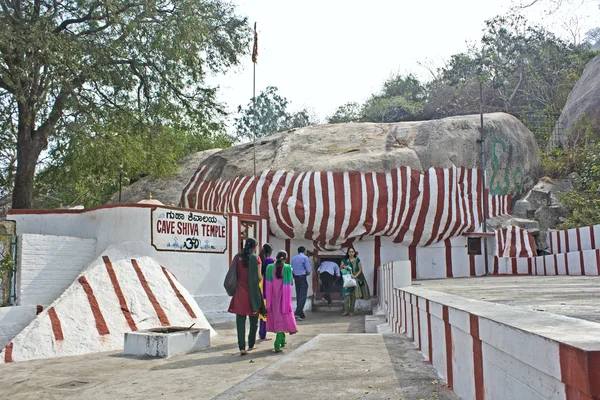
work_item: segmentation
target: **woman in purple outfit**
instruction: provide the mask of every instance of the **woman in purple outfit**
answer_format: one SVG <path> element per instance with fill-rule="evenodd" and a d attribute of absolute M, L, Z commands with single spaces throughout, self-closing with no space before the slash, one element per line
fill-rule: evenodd
<path fill-rule="evenodd" d="M 273 249 L 269 243 L 265 243 L 262 248 L 259 254 L 262 264 L 262 275 L 264 278 L 265 274 L 267 265 L 275 263 L 275 259 L 271 257 Z M 272 340 L 266 337 L 267 332 L 266 327 L 266 320 L 268 316 L 259 315 L 260 320 L 259 335 L 259 340 Z M 266 298 L 264 290 L 265 287 L 264 282 L 261 282 L 263 291 L 263 298 Z"/>
<path fill-rule="evenodd" d="M 277 259 L 275 263 L 267 265 L 264 281 L 268 316 L 266 326 L 267 331 L 272 332 L 276 332 L 276 338 L 274 344 L 274 348 L 275 352 L 281 352 L 286 343 L 285 333 L 293 334 L 297 333 L 297 327 L 292 304 L 292 293 L 291 289 L 293 280 L 292 275 L 292 269 L 291 265 L 285 263 L 288 255 L 284 250 L 277 253 Z"/>

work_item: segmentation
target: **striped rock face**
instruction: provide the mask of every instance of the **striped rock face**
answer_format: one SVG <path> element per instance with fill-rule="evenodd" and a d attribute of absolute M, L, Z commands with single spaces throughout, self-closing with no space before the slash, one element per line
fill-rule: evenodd
<path fill-rule="evenodd" d="M 0 352 L 0 363 L 12 362 L 117 350 L 122 349 L 124 344 L 124 333 L 165 326 L 188 326 L 195 324 L 195 328 L 208 328 L 215 334 L 194 299 L 169 271 L 150 258 L 126 259 L 104 255 L 83 272 L 65 292 L 45 310 L 41 313 Z"/>
<path fill-rule="evenodd" d="M 212 155 L 202 163 L 183 190 L 180 204 L 184 207 L 227 213 L 252 213 L 269 218 L 271 233 L 280 238 L 313 240 L 316 249 L 327 250 L 338 249 L 363 236 L 382 236 L 409 246 L 425 246 L 478 228 L 482 222 L 485 202 L 488 217 L 508 214 L 511 196 L 522 193 L 536 182 L 540 169 L 538 150 L 532 134 L 518 120 L 507 114 L 495 113 L 485 115 L 487 196 L 483 196 L 483 175 L 476 169 L 480 164 L 480 147 L 479 116 L 456 117 L 433 121 L 386 124 L 345 124 L 310 127 L 274 135 L 253 144 L 239 145 Z M 256 158 L 256 177 L 253 171 Z"/>

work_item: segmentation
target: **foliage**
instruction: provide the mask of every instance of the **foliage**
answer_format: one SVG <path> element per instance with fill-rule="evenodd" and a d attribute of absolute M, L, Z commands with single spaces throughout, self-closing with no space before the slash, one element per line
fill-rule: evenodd
<path fill-rule="evenodd" d="M 564 177 L 575 171 L 581 176 L 580 186 L 560 198 L 570 212 L 561 228 L 568 228 L 600 224 L 600 126 L 598 122 L 587 116 L 582 116 L 576 122 L 571 132 L 567 132 L 569 137 L 576 137 L 577 139 L 571 141 L 569 146 L 562 145 L 542 154 L 542 163 L 547 175 L 557 177 Z"/>
<path fill-rule="evenodd" d="M 50 155 L 51 163 L 36 176 L 36 197 L 41 202 L 37 205 L 43 208 L 78 205 L 93 206 L 105 203 L 119 189 L 119 178 L 122 173 L 124 187 L 143 176 L 162 177 L 168 176 L 177 172 L 177 163 L 187 154 L 215 147 L 229 147 L 231 143 L 224 134 L 209 137 L 201 131 L 190 131 L 187 127 L 154 125 L 138 120 L 136 125 L 131 124 L 131 120 L 136 120 L 135 115 L 125 113 L 104 121 L 101 125 L 81 126 L 66 141 L 56 144 Z"/>
<path fill-rule="evenodd" d="M 0 305 L 4 304 L 10 292 L 9 288 L 10 282 L 10 277 L 14 267 L 14 256 L 12 253 L 12 244 L 11 242 L 12 236 L 8 236 L 2 235 L 0 238 L 0 283 L 2 291 L 2 296 L 0 299 Z"/>
<path fill-rule="evenodd" d="M 238 139 L 253 139 L 254 135 L 258 138 L 264 137 L 275 133 L 316 124 L 316 119 L 306 108 L 294 113 L 288 113 L 289 101 L 284 97 L 279 95 L 277 87 L 269 86 L 256 97 L 255 102 L 251 100 L 245 109 L 240 105 L 237 110 L 239 115 L 234 122 L 236 135 Z"/>
<path fill-rule="evenodd" d="M 361 111 L 361 107 L 358 103 L 354 102 L 349 102 L 338 107 L 332 116 L 328 117 L 327 122 L 330 124 L 344 123 L 357 122 L 361 121 L 362 117 Z"/>
<path fill-rule="evenodd" d="M 121 0 L 39 0 L 32 2 L 2 2 L 0 14 L 0 100 L 17 106 L 0 109 L 3 120 L 12 119 L 18 139 L 16 145 L 17 163 L 14 179 L 13 208 L 25 208 L 31 205 L 34 174 L 39 155 L 55 140 L 78 136 L 70 131 L 74 125 L 102 126 L 115 113 L 141 113 L 156 126 L 183 126 L 207 134 L 213 131 L 214 122 L 224 113 L 215 99 L 215 89 L 206 85 L 205 76 L 209 73 L 220 73 L 239 63 L 239 56 L 247 51 L 250 36 L 246 19 L 237 17 L 232 6 L 220 0 L 141 1 L 132 3 Z M 138 123 L 133 119 L 127 132 Z"/>
<path fill-rule="evenodd" d="M 404 76 L 398 74 L 384 82 L 383 87 L 380 93 L 372 96 L 367 101 L 363 107 L 362 112 L 362 120 L 368 122 L 393 122 L 417 120 L 419 119 L 423 110 L 427 95 L 426 88 L 415 76 L 411 74 Z"/>
<path fill-rule="evenodd" d="M 576 46 L 566 43 L 544 28 L 530 25 L 521 15 L 511 14 L 506 16 L 499 16 L 486 21 L 486 27 L 479 46 L 473 45 L 466 52 L 452 56 L 447 65 L 440 70 L 439 77 L 430 86 L 429 97 L 434 104 L 426 106 L 426 114 L 434 118 L 458 114 L 479 112 L 479 82 L 483 82 L 483 94 L 484 112 L 501 111 L 538 118 L 542 115 L 554 115 L 561 111 L 572 88 L 581 74 L 586 64 L 596 54 L 588 50 L 588 46 Z M 449 104 L 443 102 L 448 98 L 454 100 Z"/>

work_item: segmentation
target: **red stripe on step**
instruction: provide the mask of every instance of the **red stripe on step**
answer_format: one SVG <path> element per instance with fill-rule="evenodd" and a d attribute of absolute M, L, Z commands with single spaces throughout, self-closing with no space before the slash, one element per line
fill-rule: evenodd
<path fill-rule="evenodd" d="M 379 236 L 375 236 L 374 239 L 374 257 L 375 263 L 374 261 L 375 268 L 377 268 L 381 266 L 381 237 Z M 373 295 L 377 297 L 378 287 L 378 283 L 377 274 L 374 274 L 373 283 Z"/>
<path fill-rule="evenodd" d="M 50 307 L 52 308 L 48 309 L 48 314 L 51 321 L 51 324 L 55 339 L 55 340 L 59 341 L 64 339 L 64 337 L 60 320 L 58 317 L 54 307 Z"/>
<path fill-rule="evenodd" d="M 429 362 L 433 364 L 432 354 L 433 350 L 432 337 L 431 316 L 430 311 L 430 301 L 426 299 L 426 312 L 427 316 L 428 332 L 428 356 Z"/>
<path fill-rule="evenodd" d="M 450 239 L 445 239 L 444 244 L 445 242 L 445 246 L 446 276 L 449 278 L 453 277 L 452 255 L 452 252 L 451 243 Z"/>
<path fill-rule="evenodd" d="M 5 352 L 4 361 L 5 363 L 9 363 L 13 362 L 12 356 L 13 348 L 13 344 L 12 342 L 5 347 Z"/>
<path fill-rule="evenodd" d="M 78 280 L 82 286 L 88 298 L 89 303 L 96 323 L 96 327 L 100 335 L 105 335 L 110 333 L 110 332 L 104 319 L 97 300 L 89 283 L 85 277 L 81 276 Z"/>
<path fill-rule="evenodd" d="M 409 260 L 411 263 L 411 275 L 412 279 L 417 279 L 417 272 L 416 255 L 417 251 L 416 250 L 416 246 L 410 246 L 408 250 L 409 256 Z"/>
<path fill-rule="evenodd" d="M 420 298 L 416 297 L 416 302 L 415 307 L 416 305 L 417 323 L 418 345 L 418 349 L 421 350 L 422 348 L 421 332 L 420 319 L 419 301 L 419 299 Z"/>
<path fill-rule="evenodd" d="M 169 272 L 165 267 L 161 266 L 162 269 L 164 274 L 169 282 L 170 285 L 177 296 L 177 297 L 184 307 L 192 319 L 193 318 L 197 318 L 192 308 L 181 293 L 174 283 L 169 274 Z"/>
<path fill-rule="evenodd" d="M 449 311 L 447 306 L 443 305 L 442 312 L 445 330 L 446 358 L 447 380 L 448 385 L 451 389 L 453 386 L 453 380 L 452 345 L 452 339 L 451 326 L 449 323 Z"/>
<path fill-rule="evenodd" d="M 469 255 L 469 262 L 470 272 L 470 276 L 476 276 L 475 260 L 475 256 L 473 255 Z"/>
<path fill-rule="evenodd" d="M 169 326 L 170 323 L 164 311 L 158 302 L 150 287 L 137 262 L 134 258 L 131 261 L 134 268 L 142 286 L 155 310 L 160 322 L 164 326 Z"/>
<path fill-rule="evenodd" d="M 483 367 L 482 344 L 479 335 L 478 316 L 470 314 L 470 332 L 473 339 L 473 355 L 474 369 L 475 391 L 475 400 L 484 400 L 484 382 Z"/>
<path fill-rule="evenodd" d="M 102 258 L 104 262 L 106 268 L 117 297 L 119 301 L 120 307 L 125 318 L 129 326 L 132 331 L 138 331 L 137 327 L 129 310 L 121 288 L 113 267 L 109 257 L 103 256 Z"/>

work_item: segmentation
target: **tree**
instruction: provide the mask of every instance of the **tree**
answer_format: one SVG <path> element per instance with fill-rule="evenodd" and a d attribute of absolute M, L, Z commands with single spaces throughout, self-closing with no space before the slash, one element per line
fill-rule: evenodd
<path fill-rule="evenodd" d="M 129 113 L 114 114 L 110 121 L 103 121 L 102 125 L 85 125 L 74 131 L 68 140 L 53 147 L 50 153 L 48 165 L 36 175 L 35 194 L 36 205 L 45 208 L 78 205 L 88 207 L 106 203 L 119 188 L 120 175 L 125 186 L 145 176 L 164 177 L 176 173 L 178 163 L 185 155 L 214 147 L 230 147 L 230 142 L 224 134 L 217 136 L 209 137 L 200 131 L 191 131 L 186 127 L 151 125 L 141 122 L 133 124 L 137 117 Z"/>
<path fill-rule="evenodd" d="M 357 122 L 361 121 L 362 117 L 361 111 L 361 107 L 358 103 L 354 102 L 349 102 L 345 104 L 338 107 L 332 116 L 328 117 L 327 122 L 330 124 Z"/>
<path fill-rule="evenodd" d="M 69 137 L 73 126 L 97 125 L 109 121 L 114 113 L 136 113 L 144 124 L 151 126 L 192 126 L 207 134 L 215 127 L 214 120 L 224 113 L 215 99 L 215 89 L 206 86 L 204 78 L 208 72 L 220 73 L 239 62 L 239 56 L 247 51 L 250 34 L 246 19 L 237 17 L 232 6 L 218 0 L 141 1 L 129 2 L 118 0 L 36 0 L 28 2 L 16 1 L 0 3 L 0 100 L 15 107 L 0 110 L 4 118 L 12 119 L 16 128 L 16 150 L 17 164 L 14 179 L 13 208 L 30 208 L 36 167 L 41 152 L 55 141 Z"/>
<path fill-rule="evenodd" d="M 427 96 L 426 87 L 414 76 L 410 74 L 406 76 L 397 75 L 385 81 L 382 89 L 380 93 L 369 98 L 362 109 L 363 120 L 369 122 L 393 122 L 417 120 L 421 116 Z"/>
<path fill-rule="evenodd" d="M 287 130 L 317 124 L 316 118 L 305 108 L 295 113 L 289 113 L 287 109 L 289 102 L 286 98 L 279 95 L 277 87 L 269 86 L 256 97 L 256 102 L 251 100 L 244 110 L 240 104 L 237 109 L 239 116 L 234 119 L 235 132 L 238 138 L 242 138 L 253 139 L 254 135 L 258 138 L 264 137 L 279 132 Z"/>

